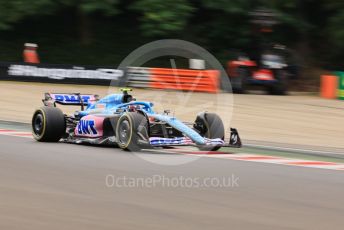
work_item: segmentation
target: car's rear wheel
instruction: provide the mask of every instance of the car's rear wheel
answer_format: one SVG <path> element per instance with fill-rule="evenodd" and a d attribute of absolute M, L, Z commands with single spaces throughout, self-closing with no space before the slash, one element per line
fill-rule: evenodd
<path fill-rule="evenodd" d="M 45 106 L 36 110 L 32 118 L 32 133 L 35 140 L 42 142 L 58 142 L 65 133 L 66 129 L 66 124 L 64 115 L 62 111 L 55 107 L 51 107 Z"/>
<path fill-rule="evenodd" d="M 213 113 L 202 113 L 197 116 L 194 127 L 199 133 L 202 136 L 206 138 L 213 139 L 219 138 L 220 139 L 224 140 L 225 132 L 224 126 L 222 121 L 220 117 L 217 114 Z M 203 151 L 215 151 L 221 148 L 221 146 L 199 146 L 199 149 Z"/>
<path fill-rule="evenodd" d="M 119 119 L 117 123 L 116 130 L 116 135 L 117 143 L 119 147 L 125 150 L 132 151 L 140 151 L 143 146 L 143 142 L 149 142 L 148 131 L 148 122 L 146 117 L 142 113 L 134 112 L 127 112 L 122 115 Z"/>

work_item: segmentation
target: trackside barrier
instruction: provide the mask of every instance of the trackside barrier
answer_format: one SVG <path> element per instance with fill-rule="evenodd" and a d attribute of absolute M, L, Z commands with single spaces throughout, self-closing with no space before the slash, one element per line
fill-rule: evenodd
<path fill-rule="evenodd" d="M 128 68 L 127 69 L 127 86 L 131 87 L 142 88 L 148 88 L 150 83 L 150 73 L 149 69 L 151 68 L 139 67 L 130 67 Z"/>
<path fill-rule="evenodd" d="M 193 91 L 215 93 L 219 91 L 220 83 L 220 72 L 217 70 L 197 70 L 179 69 L 157 68 L 135 67 L 129 67 L 122 69 L 112 66 L 88 66 L 72 65 L 50 64 L 39 64 L 7 62 L 0 62 L 0 80 L 6 80 L 28 82 L 42 82 L 68 84 L 88 84 L 101 85 L 126 86 L 142 88 L 170 89 L 174 90 Z"/>
<path fill-rule="evenodd" d="M 340 100 L 344 100 L 344 71 L 336 71 L 331 75 L 323 75 L 321 76 L 320 95 L 321 97 L 329 99 L 334 99 L 336 98 Z"/>
<path fill-rule="evenodd" d="M 150 69 L 151 76 L 151 80 L 150 87 L 160 89 L 171 89 L 178 90 L 195 91 L 202 92 L 217 93 L 219 88 L 219 71 L 215 70 L 192 70 L 176 69 L 154 68 Z"/>
<path fill-rule="evenodd" d="M 337 97 L 337 93 L 338 81 L 337 76 L 329 75 L 322 75 L 321 78 L 321 82 L 320 93 L 321 97 L 329 99 L 334 99 Z"/>
<path fill-rule="evenodd" d="M 103 85 L 107 85 L 111 84 L 121 86 L 127 82 L 125 69 L 117 69 L 117 67 L 111 66 L 85 66 L 75 65 L 53 64 L 37 64 L 17 62 L 0 62 L 0 80 L 12 81 L 31 82 L 61 83 L 64 84 L 80 84 Z"/>
<path fill-rule="evenodd" d="M 189 91 L 216 93 L 219 91 L 220 72 L 216 70 L 194 70 L 180 69 L 158 68 L 130 67 L 129 67 L 127 71 L 128 77 L 127 75 L 128 80 L 127 85 L 133 87 L 139 87 L 161 89 L 167 89 Z"/>

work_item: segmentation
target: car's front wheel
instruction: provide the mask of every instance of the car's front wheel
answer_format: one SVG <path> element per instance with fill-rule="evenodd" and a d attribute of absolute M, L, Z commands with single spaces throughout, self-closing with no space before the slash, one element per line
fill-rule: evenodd
<path fill-rule="evenodd" d="M 222 121 L 220 117 L 217 114 L 213 113 L 209 113 L 205 112 L 205 113 L 198 114 L 198 115 L 194 124 L 194 128 L 198 131 L 200 135 L 206 138 L 213 139 L 219 138 L 220 139 L 224 140 L 225 132 L 224 126 Z M 215 151 L 221 148 L 221 146 L 199 146 L 199 149 L 205 151 Z"/>
<path fill-rule="evenodd" d="M 148 122 L 146 117 L 142 113 L 134 112 L 127 112 L 122 115 L 119 119 L 117 123 L 116 130 L 116 135 L 117 143 L 119 147 L 125 150 L 132 151 L 140 151 L 143 145 L 140 140 L 148 142 L 149 141 L 148 132 Z"/>

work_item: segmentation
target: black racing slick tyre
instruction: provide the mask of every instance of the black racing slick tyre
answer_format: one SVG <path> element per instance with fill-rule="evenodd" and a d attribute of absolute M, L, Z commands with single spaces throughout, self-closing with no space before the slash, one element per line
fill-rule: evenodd
<path fill-rule="evenodd" d="M 65 133 L 66 131 L 66 126 L 65 117 L 63 113 L 59 108 L 53 107 L 43 106 L 35 111 L 32 120 L 32 133 L 35 140 L 42 142 L 58 142 Z"/>
<path fill-rule="evenodd" d="M 197 116 L 194 126 L 195 129 L 199 132 L 201 136 L 211 139 L 219 138 L 223 140 L 225 135 L 225 131 L 223 123 L 221 119 L 217 114 L 213 113 L 202 113 Z M 200 146 L 199 149 L 205 151 L 216 151 L 222 147 L 220 146 Z"/>
<path fill-rule="evenodd" d="M 127 112 L 122 115 L 117 122 L 115 134 L 116 135 L 117 143 L 120 148 L 125 150 L 134 152 L 135 151 L 140 151 L 144 145 L 143 142 L 149 142 L 148 131 L 148 121 L 145 115 L 141 113 L 137 112 Z"/>

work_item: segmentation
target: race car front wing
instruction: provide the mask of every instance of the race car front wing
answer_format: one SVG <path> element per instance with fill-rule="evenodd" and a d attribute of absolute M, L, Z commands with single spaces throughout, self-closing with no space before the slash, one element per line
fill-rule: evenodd
<path fill-rule="evenodd" d="M 165 138 L 163 137 L 150 137 L 149 140 L 150 145 L 154 147 L 161 146 L 193 146 L 191 145 L 198 146 L 211 146 L 218 147 L 216 146 L 225 147 L 231 147 L 240 148 L 242 145 L 242 143 L 238 133 L 236 129 L 232 128 L 231 127 L 231 132 L 230 139 L 228 144 L 223 140 L 219 138 L 211 139 L 207 138 L 203 138 L 203 143 L 205 144 L 198 144 L 191 139 L 191 138 L 186 136 L 184 137 Z"/>

